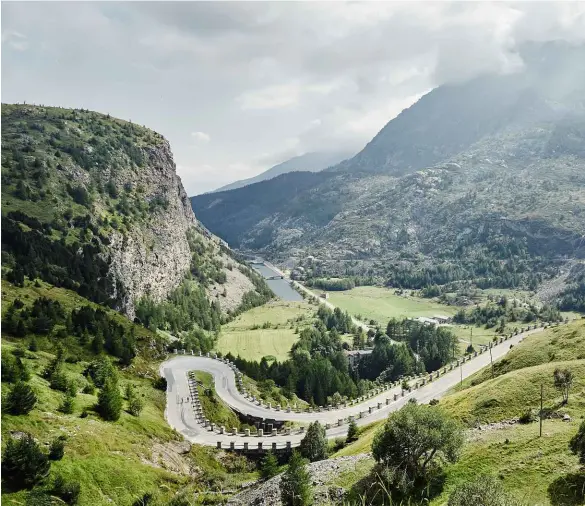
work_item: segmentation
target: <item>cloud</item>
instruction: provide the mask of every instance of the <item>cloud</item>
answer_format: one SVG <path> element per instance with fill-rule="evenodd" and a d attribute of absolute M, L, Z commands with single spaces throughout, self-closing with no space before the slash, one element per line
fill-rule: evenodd
<path fill-rule="evenodd" d="M 2 33 L 2 38 L 1 36 L 2 43 L 8 44 L 13 50 L 18 51 L 24 51 L 27 49 L 28 45 L 27 37 L 21 33 L 13 31 L 9 31 L 5 33 Z"/>
<path fill-rule="evenodd" d="M 523 64 L 520 50 L 524 42 L 563 39 L 578 43 L 585 39 L 585 2 L 101 2 L 6 2 L 2 3 L 2 81 L 3 101 L 33 102 L 99 110 L 152 127 L 169 139 L 188 192 L 193 194 L 239 178 L 254 175 L 286 156 L 321 150 L 360 149 L 395 115 L 429 90 L 441 84 L 466 80 L 487 72 L 512 72 Z M 221 142 L 211 142 L 208 132 L 221 132 Z M 191 132 L 193 123 L 205 125 L 205 132 Z"/>
<path fill-rule="evenodd" d="M 259 90 L 246 92 L 236 98 L 236 101 L 240 106 L 242 110 L 282 109 L 292 107 L 298 103 L 300 91 L 298 87 L 294 85 L 281 85 L 261 89 Z"/>
<path fill-rule="evenodd" d="M 195 131 L 197 132 L 192 132 L 191 135 L 195 140 L 201 143 L 205 143 L 205 144 L 209 143 L 211 139 L 210 135 L 204 132 L 200 131 Z"/>

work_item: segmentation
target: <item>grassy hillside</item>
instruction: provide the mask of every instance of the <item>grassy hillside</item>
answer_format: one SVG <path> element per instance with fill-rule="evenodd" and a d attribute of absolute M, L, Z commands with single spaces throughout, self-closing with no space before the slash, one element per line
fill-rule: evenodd
<path fill-rule="evenodd" d="M 504 357 L 494 364 L 494 373 L 496 377 L 516 370 L 560 361 L 581 360 L 585 359 L 585 320 L 577 320 L 568 324 L 549 328 L 531 335 L 514 348 Z M 492 372 L 490 368 L 486 368 L 470 376 L 464 380 L 462 386 L 455 387 L 456 391 L 480 384 L 492 378 Z"/>
<path fill-rule="evenodd" d="M 164 390 L 155 388 L 154 380 L 158 377 L 158 362 L 164 358 L 164 340 L 112 310 L 102 308 L 111 319 L 136 336 L 136 355 L 129 366 L 118 366 L 118 387 L 122 394 L 130 383 L 144 406 L 138 417 L 130 414 L 128 400 L 124 399 L 120 419 L 114 422 L 104 420 L 96 410 L 99 388 L 89 388 L 91 382 L 85 372 L 92 361 L 99 357 L 92 350 L 91 342 L 83 345 L 79 336 L 69 332 L 67 324 L 57 324 L 48 335 L 29 331 L 22 337 L 10 336 L 3 325 L 2 354 L 2 442 L 3 452 L 9 438 L 24 432 L 30 432 L 45 450 L 51 441 L 62 435 L 67 437 L 64 459 L 52 463 L 50 475 L 40 486 L 48 489 L 58 474 L 81 485 L 79 505 L 131 505 L 146 493 L 153 494 L 155 504 L 166 504 L 177 492 L 187 492 L 201 498 L 195 504 L 205 503 L 206 491 L 233 489 L 240 482 L 254 477 L 253 469 L 244 459 L 185 444 L 180 436 L 171 429 L 164 419 L 166 400 Z M 23 310 L 29 310 L 37 299 L 44 297 L 60 304 L 67 314 L 82 307 L 101 308 L 71 291 L 51 286 L 43 282 L 32 283 L 26 280 L 23 288 L 2 281 L 2 311 L 5 318 L 12 303 L 18 299 L 24 304 Z M 5 366 L 19 357 L 30 375 L 29 384 L 39 400 L 32 411 L 25 415 L 12 415 L 7 408 L 6 398 L 13 385 L 5 375 L 8 370 Z M 43 373 L 54 359 L 58 343 L 64 347 L 65 353 L 62 371 L 69 383 L 74 383 L 76 392 L 73 413 L 67 414 L 61 410 L 66 394 L 54 388 Z M 2 487 L 2 503 L 7 504 L 25 504 L 26 490 L 12 491 L 6 481 Z M 110 359 L 115 365 L 119 359 L 110 355 Z"/>
<path fill-rule="evenodd" d="M 248 360 L 259 360 L 265 356 L 272 356 L 281 361 L 286 360 L 291 347 L 298 338 L 297 329 L 301 329 L 312 321 L 312 311 L 308 303 L 298 303 L 279 301 L 274 301 L 246 312 L 239 316 L 233 321 L 223 326 L 217 345 L 217 350 L 224 354 L 230 353 Z"/>
<path fill-rule="evenodd" d="M 575 506 L 583 502 L 573 494 L 584 481 L 575 474 L 580 469 L 577 457 L 568 451 L 568 442 L 585 416 L 585 361 L 582 357 L 585 350 L 585 321 L 577 321 L 570 324 L 531 335 L 496 364 L 496 378 L 491 380 L 491 369 L 487 368 L 464 381 L 464 385 L 440 400 L 440 405 L 459 420 L 472 425 L 478 422 L 497 422 L 519 416 L 529 408 L 539 408 L 540 384 L 545 383 L 545 410 L 562 414 L 567 413 L 573 418 L 568 422 L 554 416 L 543 421 L 543 438 L 538 437 L 539 423 L 491 425 L 478 429 L 468 429 L 466 442 L 458 462 L 446 467 L 446 480 L 442 493 L 430 503 L 437 506 L 446 504 L 449 493 L 456 486 L 481 474 L 489 474 L 498 477 L 509 491 L 527 504 L 538 506 Z M 569 367 L 575 375 L 575 380 L 567 406 L 559 406 L 560 394 L 553 388 L 552 373 L 556 367 Z M 358 440 L 335 453 L 333 457 L 353 455 L 370 451 L 373 438 L 383 422 L 377 422 L 362 429 Z M 364 461 L 353 471 L 338 477 L 335 484 L 348 489 L 369 475 L 374 461 Z"/>

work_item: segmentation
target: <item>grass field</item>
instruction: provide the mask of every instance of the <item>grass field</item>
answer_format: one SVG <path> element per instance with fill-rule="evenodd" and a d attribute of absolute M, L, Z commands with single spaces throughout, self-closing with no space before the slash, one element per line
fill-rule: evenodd
<path fill-rule="evenodd" d="M 394 294 L 394 290 L 379 287 L 364 286 L 345 291 L 328 292 L 330 302 L 353 315 L 361 315 L 364 320 L 373 319 L 385 327 L 389 319 L 393 317 L 431 317 L 435 315 L 455 315 L 457 308 L 444 305 L 432 300 L 410 296 L 406 297 Z"/>
<path fill-rule="evenodd" d="M 204 416 L 211 422 L 219 426 L 223 426 L 229 430 L 235 427 L 239 430 L 243 427 L 237 415 L 216 395 L 215 391 L 213 378 L 211 374 L 200 371 L 193 371 L 192 373 L 197 382 L 197 387 L 199 398 Z"/>
<path fill-rule="evenodd" d="M 264 356 L 274 356 L 278 361 L 286 360 L 291 347 L 298 338 L 295 329 L 301 329 L 312 322 L 314 310 L 309 304 L 302 302 L 292 302 L 278 301 L 269 303 L 245 312 L 233 321 L 223 327 L 216 348 L 223 354 L 230 352 L 234 355 L 250 360 L 259 360 Z"/>

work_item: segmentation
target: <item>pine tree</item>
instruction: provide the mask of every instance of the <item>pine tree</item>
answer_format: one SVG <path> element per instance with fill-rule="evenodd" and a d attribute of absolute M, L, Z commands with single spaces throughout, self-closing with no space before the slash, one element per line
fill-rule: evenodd
<path fill-rule="evenodd" d="M 310 424 L 306 434 L 300 444 L 300 452 L 302 456 L 313 462 L 326 459 L 328 454 L 328 446 L 324 427 L 317 421 Z"/>
<path fill-rule="evenodd" d="M 123 400 L 119 390 L 118 383 L 112 378 L 108 378 L 105 382 L 103 387 L 98 394 L 98 400 L 97 409 L 100 414 L 105 420 L 114 421 L 118 420 L 121 413 Z"/>
<path fill-rule="evenodd" d="M 306 462 L 297 451 L 293 451 L 288 467 L 281 480 L 280 485 L 281 499 L 284 506 L 309 506 L 313 504 L 313 493 L 309 474 L 305 466 Z"/>
<path fill-rule="evenodd" d="M 261 462 L 260 471 L 262 478 L 269 479 L 278 474 L 278 462 L 276 456 L 269 450 L 264 457 Z"/>
<path fill-rule="evenodd" d="M 9 483 L 11 487 L 17 489 L 26 488 L 30 488 L 43 479 L 48 475 L 50 467 L 50 463 L 46 454 L 41 449 L 32 436 L 26 432 L 20 439 L 9 439 L 2 460 L 2 478 L 5 483 Z"/>
<path fill-rule="evenodd" d="M 64 455 L 66 436 L 62 435 L 53 440 L 51 443 L 48 456 L 50 460 L 61 460 Z"/>
<path fill-rule="evenodd" d="M 350 443 L 356 440 L 357 440 L 359 431 L 357 424 L 354 419 L 351 419 L 349 424 L 346 441 L 348 443 Z"/>
<path fill-rule="evenodd" d="M 15 385 L 7 396 L 7 406 L 10 413 L 14 415 L 19 415 L 28 414 L 35 406 L 37 402 L 37 398 L 32 388 L 27 384 L 23 382 L 17 382 Z"/>
<path fill-rule="evenodd" d="M 70 393 L 72 392 L 67 392 L 65 395 L 64 399 L 60 407 L 60 411 L 65 414 L 71 414 L 74 412 L 75 408 L 75 396 Z"/>

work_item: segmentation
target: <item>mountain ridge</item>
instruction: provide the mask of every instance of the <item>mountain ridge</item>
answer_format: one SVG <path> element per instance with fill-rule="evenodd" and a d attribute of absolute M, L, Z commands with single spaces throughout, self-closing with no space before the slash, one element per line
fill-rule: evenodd
<path fill-rule="evenodd" d="M 276 177 L 289 172 L 317 172 L 324 170 L 337 164 L 345 159 L 350 157 L 352 153 L 339 151 L 340 152 L 311 152 L 300 155 L 280 163 L 253 177 L 233 182 L 207 193 L 215 193 L 239 188 Z"/>
<path fill-rule="evenodd" d="M 489 76 L 435 89 L 387 124 L 358 155 L 322 172 L 319 180 L 302 172 L 272 180 L 270 187 L 263 183 L 250 186 L 244 195 L 240 189 L 217 194 L 210 209 L 210 199 L 204 196 L 192 198 L 194 208 L 209 229 L 221 236 L 228 234 L 234 246 L 258 251 L 274 259 L 300 261 L 309 254 L 323 260 L 323 273 L 334 275 L 357 275 L 372 271 L 390 284 L 435 282 L 444 278 L 436 269 L 449 270 L 448 280 L 477 277 L 494 278 L 504 283 L 537 284 L 565 257 L 582 257 L 585 208 L 585 95 L 585 51 L 582 45 L 557 60 L 554 55 L 565 48 L 546 48 L 545 55 L 519 73 L 505 76 Z M 556 73 L 548 75 L 550 61 Z"/>

